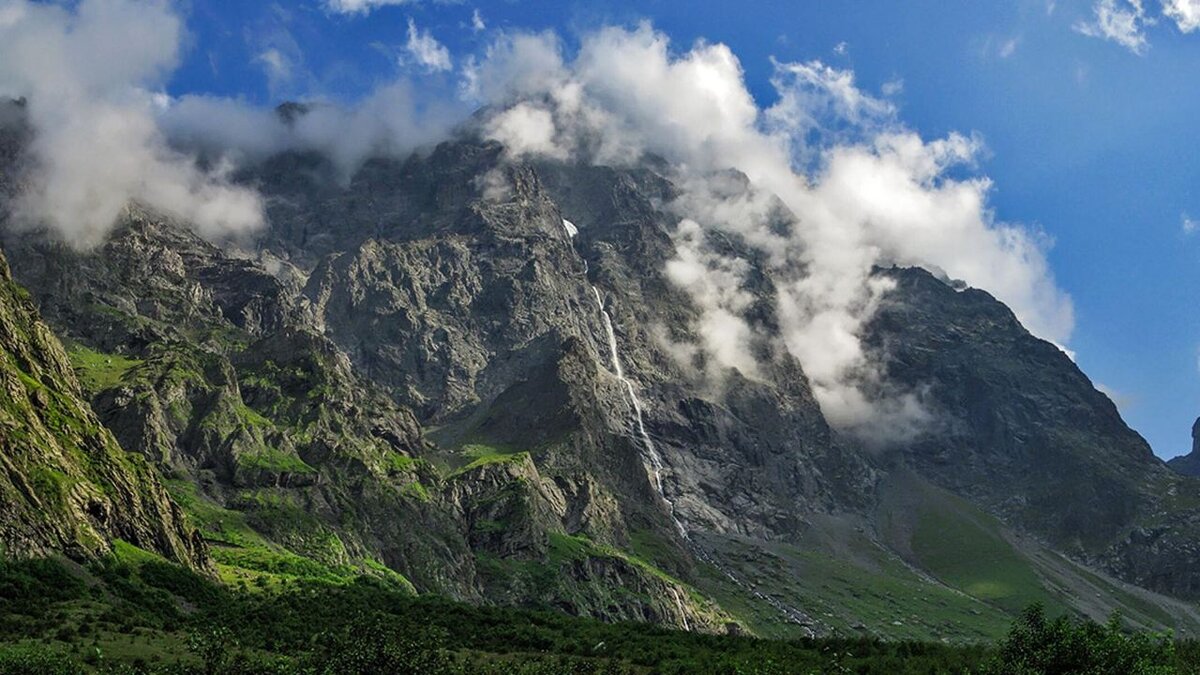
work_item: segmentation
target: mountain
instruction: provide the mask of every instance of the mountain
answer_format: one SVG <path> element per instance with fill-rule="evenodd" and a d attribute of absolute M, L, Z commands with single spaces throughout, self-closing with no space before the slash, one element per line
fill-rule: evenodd
<path fill-rule="evenodd" d="M 6 229 L 3 242 L 17 277 L 68 350 L 56 370 L 108 431 L 97 432 L 153 465 L 202 537 L 226 582 L 277 585 L 306 574 L 339 581 L 367 575 L 409 592 L 618 620 L 649 621 L 690 630 L 784 636 L 864 632 L 886 637 L 972 639 L 996 637 L 1029 601 L 1098 619 L 1119 608 L 1132 625 L 1194 634 L 1200 627 L 1195 547 L 1200 538 L 1200 482 L 1169 471 L 1063 351 L 1033 336 L 993 296 L 911 266 L 876 269 L 891 285 L 862 338 L 886 380 L 922 394 L 936 422 L 918 436 L 870 444 L 829 424 L 800 362 L 766 340 L 751 340 L 758 372 L 730 370 L 714 383 L 700 357 L 682 361 L 669 345 L 693 341 L 701 308 L 665 274 L 676 253 L 673 170 L 652 157 L 632 168 L 511 159 L 501 145 L 477 139 L 467 128 L 458 138 L 403 159 L 373 158 L 345 181 L 328 158 L 313 153 L 285 152 L 243 169 L 237 179 L 265 195 L 268 226 L 252 243 L 217 247 L 167 215 L 133 204 L 103 246 L 80 252 L 41 233 Z M 728 233 L 711 244 L 746 261 L 747 317 L 758 335 L 779 334 L 774 307 L 783 283 L 748 243 Z M 21 160 L 21 133 L 10 132 L 4 145 L 9 177 Z M 743 176 L 729 174 L 730 189 L 750 189 Z M 109 529 L 99 539 L 131 538 L 127 531 Z"/>
<path fill-rule="evenodd" d="M 1198 418 L 1192 429 L 1193 446 L 1191 452 L 1186 455 L 1181 455 L 1171 459 L 1167 462 L 1168 466 L 1181 474 L 1189 476 L 1200 476 L 1200 433 L 1200 418 Z"/>
<path fill-rule="evenodd" d="M 152 467 L 143 457 L 125 452 L 89 408 L 62 345 L 41 320 L 28 293 L 13 281 L 6 260 L 0 255 L 0 445 L 1 449 L 0 504 L 6 517 L 0 531 L 0 551 L 5 557 L 24 558 L 63 554 L 79 559 L 93 559 L 108 552 L 114 540 L 121 539 L 202 572 L 210 567 L 205 544 L 186 523 L 182 511 L 168 496 Z"/>

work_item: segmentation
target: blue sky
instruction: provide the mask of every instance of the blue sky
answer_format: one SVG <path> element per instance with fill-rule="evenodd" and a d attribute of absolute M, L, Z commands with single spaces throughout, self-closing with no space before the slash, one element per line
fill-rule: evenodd
<path fill-rule="evenodd" d="M 1084 371 L 1114 396 L 1128 422 L 1146 437 L 1160 456 L 1169 457 L 1188 449 L 1191 423 L 1200 412 L 1200 233 L 1185 232 L 1185 213 L 1200 221 L 1200 31 L 1185 34 L 1155 0 L 1146 0 L 1139 34 L 1146 44 L 1134 50 L 1116 40 L 1084 34 L 1080 27 L 1096 20 L 1094 1 L 934 2 L 707 2 L 581 2 L 409 3 L 350 14 L 335 13 L 319 1 L 278 3 L 193 0 L 184 11 L 189 32 L 182 64 L 167 87 L 171 94 L 204 93 L 238 97 L 261 105 L 312 94 L 350 102 L 396 74 L 410 22 L 445 46 L 454 58 L 482 50 L 491 31 L 554 29 L 571 45 L 573 38 L 604 24 L 630 25 L 647 18 L 682 51 L 699 39 L 727 44 L 740 59 L 749 88 L 762 106 L 773 102 L 771 57 L 783 62 L 818 59 L 834 67 L 854 70 L 859 87 L 872 93 L 903 83 L 894 97 L 902 121 L 926 138 L 977 131 L 988 148 L 976 171 L 995 181 L 989 200 L 997 219 L 1041 229 L 1055 241 L 1048 255 L 1059 285 L 1075 303 L 1076 326 L 1069 344 Z M 427 86 L 453 89 L 454 74 L 423 74 Z M 268 77 L 270 53 L 287 63 L 287 77 Z M 471 28 L 475 11 L 488 27 L 480 33 Z M 1133 11 L 1127 0 L 1113 1 L 1110 8 Z"/>

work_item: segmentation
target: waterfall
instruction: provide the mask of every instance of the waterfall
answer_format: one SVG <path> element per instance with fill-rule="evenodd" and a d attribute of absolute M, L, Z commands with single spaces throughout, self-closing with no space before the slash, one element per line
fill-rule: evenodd
<path fill-rule="evenodd" d="M 624 387 L 634 414 L 634 425 L 644 450 L 643 460 L 649 470 L 655 489 L 668 508 L 669 514 L 683 540 L 699 559 L 715 568 L 737 586 L 751 592 L 753 596 L 771 606 L 790 622 L 804 625 L 811 635 L 812 630 L 807 628 L 809 621 L 804 612 L 784 604 L 775 598 L 762 593 L 742 580 L 728 568 L 718 562 L 691 538 L 688 531 L 675 514 L 675 505 L 665 494 L 662 475 L 664 467 L 663 460 L 646 428 L 641 402 L 630 379 L 625 376 L 619 353 L 613 321 L 596 286 L 590 285 L 605 327 L 611 365 L 615 375 Z M 690 630 L 680 596 L 676 590 L 671 589 L 684 621 L 685 630 Z M 563 225 L 569 239 L 573 239 L 578 233 L 577 226 L 564 219 Z M 587 262 L 584 258 L 584 269 L 587 274 Z"/>
<path fill-rule="evenodd" d="M 667 506 L 673 521 L 680 534 L 685 540 L 689 538 L 687 530 L 676 516 L 674 504 L 665 494 L 662 475 L 664 467 L 663 460 L 645 426 L 642 406 L 631 380 L 626 377 L 621 363 L 612 319 L 603 302 L 599 290 L 593 285 L 592 290 L 604 322 L 612 365 L 615 375 L 624 386 L 634 414 L 635 428 L 645 450 L 644 457 L 649 469 L 656 491 Z"/>
<path fill-rule="evenodd" d="M 599 290 L 593 285 L 592 290 L 604 322 L 612 365 L 615 375 L 624 386 L 634 413 L 635 427 L 645 449 L 645 459 L 658 494 L 667 506 L 671 517 L 681 537 L 699 559 L 715 568 L 723 574 L 735 585 L 748 591 L 756 598 L 766 603 L 781 614 L 789 622 L 802 625 L 812 635 L 812 631 L 808 626 L 811 621 L 805 613 L 757 590 L 744 582 L 728 568 L 718 562 L 691 539 L 687 530 L 676 516 L 674 503 L 665 495 L 662 476 L 664 465 L 661 457 L 645 426 L 641 403 L 630 379 L 626 377 L 620 358 L 612 319 L 603 302 Z"/>
<path fill-rule="evenodd" d="M 683 624 L 684 631 L 691 631 L 687 616 L 687 612 L 686 612 L 678 590 L 672 586 L 671 591 L 681 617 Z"/>

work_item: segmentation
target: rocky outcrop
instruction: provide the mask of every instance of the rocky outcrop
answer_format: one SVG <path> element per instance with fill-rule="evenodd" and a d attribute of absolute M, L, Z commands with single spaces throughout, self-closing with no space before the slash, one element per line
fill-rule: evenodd
<path fill-rule="evenodd" d="M 121 539 L 203 572 L 211 567 L 204 542 L 186 524 L 180 508 L 169 498 L 154 469 L 139 456 L 125 453 L 89 408 L 63 347 L 39 317 L 29 294 L 12 280 L 6 260 L 0 256 L 0 509 L 5 514 L 0 525 L 0 550 L 5 556 L 26 557 L 63 553 L 82 560 L 108 553 L 114 539 Z"/>
<path fill-rule="evenodd" d="M 484 596 L 495 602 L 532 607 L 544 607 L 611 621 L 644 621 L 709 632 L 724 632 L 737 622 L 684 583 L 627 552 L 596 542 L 585 535 L 569 535 L 568 501 L 574 501 L 581 486 L 568 486 L 567 490 L 542 477 L 527 452 L 484 458 L 449 477 L 444 495 L 465 517 Z M 606 505 L 588 504 L 592 510 L 605 509 L 616 515 L 617 505 L 611 502 Z"/>
<path fill-rule="evenodd" d="M 1198 418 L 1192 428 L 1192 435 L 1193 443 L 1190 453 L 1172 458 L 1167 463 L 1170 468 L 1181 474 L 1196 477 L 1200 477 L 1200 418 Z"/>
<path fill-rule="evenodd" d="M 52 322 L 79 344 L 78 368 L 86 376 L 101 361 L 117 359 L 128 367 L 94 382 L 89 391 L 96 411 L 125 447 L 139 452 L 171 476 L 195 484 L 200 493 L 220 506 L 244 513 L 259 534 L 290 551 L 333 565 L 386 563 L 406 571 L 419 590 L 438 590 L 457 597 L 475 599 L 468 550 L 454 519 L 431 503 L 422 486 L 436 477 L 418 458 L 426 446 L 413 415 L 354 373 L 346 356 L 312 327 L 311 314 L 287 276 L 268 273 L 259 264 L 211 246 L 168 219 L 136 208 L 101 249 L 79 253 L 32 235 L 10 238 L 9 249 L 20 250 L 24 277 L 37 291 Z M 411 524 L 421 523 L 423 537 L 413 537 Z"/>

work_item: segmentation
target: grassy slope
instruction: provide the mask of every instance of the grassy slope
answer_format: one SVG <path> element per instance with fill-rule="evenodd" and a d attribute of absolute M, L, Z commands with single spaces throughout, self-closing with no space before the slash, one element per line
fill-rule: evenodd
<path fill-rule="evenodd" d="M 99 391 L 113 387 L 120 383 L 128 372 L 143 363 L 140 359 L 133 359 L 117 354 L 105 354 L 74 343 L 68 347 L 68 354 L 82 385 L 90 392 Z"/>
<path fill-rule="evenodd" d="M 1015 613 L 1035 602 L 1043 603 L 1053 615 L 1067 610 L 1065 604 L 1047 592 L 1034 566 L 1003 537 L 998 523 L 964 502 L 932 505 L 927 503 L 919 510 L 911 541 L 912 551 L 921 568 L 949 586 L 1010 613 Z M 945 496 L 945 502 L 951 502 L 952 498 Z"/>
<path fill-rule="evenodd" d="M 168 480 L 169 491 L 208 542 L 223 583 L 242 589 L 278 589 L 300 581 L 317 581 L 333 584 L 346 584 L 363 574 L 375 577 L 400 591 L 415 595 L 412 585 L 408 580 L 379 561 L 367 560 L 357 564 L 332 565 L 294 552 L 265 539 L 249 525 L 246 513 L 224 508 L 198 492 L 190 481 Z M 340 541 L 336 537 L 328 536 L 329 546 L 340 546 Z"/>
<path fill-rule="evenodd" d="M 893 555 L 861 538 L 857 557 L 835 556 L 831 551 L 815 548 L 802 550 L 791 546 L 730 538 L 708 538 L 705 543 L 713 547 L 725 562 L 724 570 L 708 565 L 702 566 L 700 588 L 715 597 L 719 603 L 761 635 L 776 637 L 796 636 L 797 626 L 787 621 L 777 607 L 746 592 L 747 585 L 781 603 L 808 613 L 817 629 L 839 635 L 867 635 L 890 639 L 946 639 L 957 642 L 989 640 L 1003 635 L 1010 618 L 995 607 L 920 577 Z M 740 581 L 740 588 L 724 572 L 729 571 Z"/>
<path fill-rule="evenodd" d="M 1080 566 L 1028 539 L 1018 537 L 997 520 L 959 497 L 911 478 L 905 478 L 905 503 L 885 503 L 890 516 L 884 520 L 890 544 L 905 555 L 911 564 L 943 584 L 998 609 L 1010 619 L 1031 603 L 1042 603 L 1051 615 L 1067 613 L 1102 621 L 1114 611 L 1119 611 L 1131 627 L 1150 630 L 1175 630 L 1179 635 L 1200 635 L 1196 611 L 1175 600 L 1133 588 Z"/>

